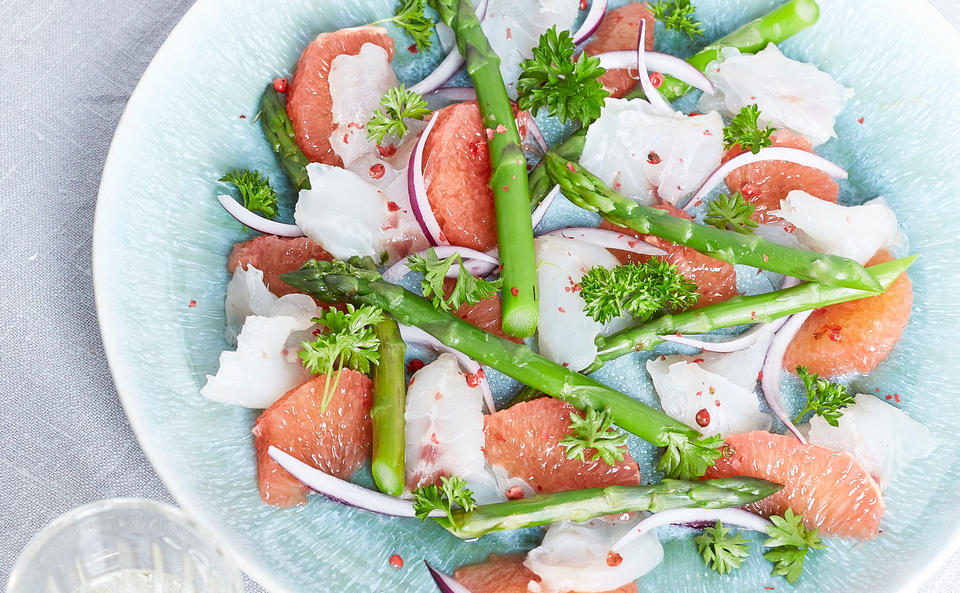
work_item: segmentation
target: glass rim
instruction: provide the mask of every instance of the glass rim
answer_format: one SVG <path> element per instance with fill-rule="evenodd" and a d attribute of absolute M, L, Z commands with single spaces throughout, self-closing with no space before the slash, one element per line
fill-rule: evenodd
<path fill-rule="evenodd" d="M 238 592 L 243 590 L 240 570 L 228 549 L 220 543 L 215 534 L 181 508 L 167 503 L 151 499 L 131 497 L 118 497 L 91 502 L 71 509 L 49 522 L 30 538 L 19 554 L 10 573 L 5 589 L 8 593 L 13 591 L 30 562 L 49 541 L 67 527 L 82 519 L 116 509 L 149 511 L 181 524 L 196 532 L 228 565 L 234 573 L 231 577 Z"/>

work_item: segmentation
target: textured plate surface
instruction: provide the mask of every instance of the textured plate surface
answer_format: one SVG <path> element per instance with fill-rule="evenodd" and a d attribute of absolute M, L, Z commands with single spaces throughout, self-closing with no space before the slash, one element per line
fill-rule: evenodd
<path fill-rule="evenodd" d="M 257 494 L 250 411 L 208 402 L 198 395 L 206 374 L 215 372 L 223 341 L 224 260 L 233 243 L 250 237 L 216 204 L 217 178 L 229 167 L 261 168 L 282 187 L 283 177 L 252 119 L 265 81 L 289 72 L 304 45 L 320 32 L 363 23 L 391 14 L 393 0 L 232 0 L 199 0 L 162 47 L 131 99 L 116 134 L 103 177 L 97 213 L 94 248 L 96 294 L 106 352 L 127 413 L 146 453 L 177 500 L 216 529 L 233 549 L 244 569 L 275 593 L 432 591 L 421 558 L 445 568 L 533 545 L 540 535 L 532 530 L 460 543 L 433 524 L 380 518 L 348 509 L 314 496 L 303 509 L 278 510 L 262 505 Z M 641 591 L 727 592 L 764 591 L 764 587 L 811 592 L 896 591 L 919 580 L 956 539 L 960 516 L 957 498 L 959 443 L 952 437 L 960 420 L 956 386 L 959 276 L 956 272 L 958 188 L 960 182 L 957 101 L 960 97 L 960 44 L 955 33 L 927 4 L 874 0 L 823 0 L 820 24 L 782 46 L 788 55 L 816 63 L 857 92 L 838 122 L 839 137 L 820 151 L 852 170 L 842 190 L 846 204 L 884 195 L 894 208 L 921 260 L 911 271 L 917 302 L 908 330 L 892 356 L 871 375 L 854 382 L 861 390 L 901 394 L 901 407 L 930 427 L 942 445 L 932 456 L 906 469 L 889 489 L 882 536 L 866 544 L 831 540 L 828 551 L 812 555 L 796 588 L 769 576 L 769 565 L 756 554 L 735 575 L 722 578 L 706 571 L 690 540 L 665 532 L 666 561 L 640 582 Z M 698 10 L 710 40 L 779 4 L 770 0 L 698 0 Z M 622 359 L 604 371 L 601 378 L 647 402 L 655 401 L 639 356 Z M 399 50 L 397 70 L 409 83 L 430 66 Z M 549 218 L 552 225 L 586 218 L 566 203 Z M 650 448 L 633 443 L 645 476 L 652 477 Z M 689 52 L 684 40 L 661 34 L 660 48 Z M 403 555 L 406 568 L 395 570 L 386 561 L 393 552 Z M 501 398 L 509 384 L 498 381 Z"/>

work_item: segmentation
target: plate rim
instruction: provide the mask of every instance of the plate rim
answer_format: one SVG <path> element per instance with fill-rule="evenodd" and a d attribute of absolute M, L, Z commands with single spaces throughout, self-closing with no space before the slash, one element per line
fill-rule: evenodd
<path fill-rule="evenodd" d="M 157 63 L 174 50 L 175 43 L 198 16 L 203 8 L 214 0 L 195 0 L 168 34 L 144 70 L 126 103 L 116 125 L 104 163 L 98 188 L 92 238 L 92 271 L 95 306 L 99 330 L 107 364 L 124 413 L 145 456 L 162 483 L 178 505 L 209 530 L 247 576 L 271 593 L 299 593 L 274 580 L 270 570 L 250 554 L 240 550 L 222 531 L 220 525 L 199 505 L 194 505 L 185 493 L 189 488 L 181 485 L 176 471 L 166 467 L 153 448 L 146 445 L 150 440 L 145 426 L 148 420 L 140 416 L 135 403 L 140 390 L 136 382 L 125 377 L 125 366 L 116 335 L 119 330 L 116 318 L 107 313 L 105 302 L 109 279 L 102 272 L 104 266 L 100 264 L 106 257 L 106 180 L 115 168 L 119 150 L 116 141 L 121 130 L 129 121 L 129 116 L 140 102 L 145 80 L 154 77 Z M 893 593 L 913 593 L 939 569 L 960 549 L 960 523 L 953 530 L 947 543 Z M 936 33 L 944 37 L 946 43 L 952 43 L 960 54 L 960 33 L 929 0 L 921 0 L 912 7 L 922 20 L 937 28 Z M 830 0 L 819 0 L 821 4 Z"/>

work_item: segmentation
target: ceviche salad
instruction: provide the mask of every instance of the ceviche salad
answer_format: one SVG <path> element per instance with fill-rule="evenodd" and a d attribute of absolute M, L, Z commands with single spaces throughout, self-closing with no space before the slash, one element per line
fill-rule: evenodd
<path fill-rule="evenodd" d="M 304 49 L 293 75 L 267 82 L 257 120 L 287 178 L 270 180 L 257 170 L 226 170 L 220 204 L 257 237 L 233 247 L 225 304 L 229 349 L 201 392 L 209 400 L 263 410 L 253 428 L 261 499 L 277 508 L 303 504 L 312 489 L 335 501 L 402 521 L 432 521 L 467 542 L 500 531 L 543 526 L 542 544 L 523 555 L 493 555 L 483 564 L 459 567 L 451 577 L 427 566 L 442 591 L 480 593 L 629 591 L 664 559 L 657 529 L 682 525 L 708 568 L 728 575 L 754 554 L 769 560 L 772 581 L 801 579 L 806 555 L 825 554 L 823 538 L 880 538 L 885 488 L 902 467 L 937 446 L 929 431 L 898 408 L 901 396 L 878 384 L 870 394 L 850 390 L 888 356 L 908 323 L 913 299 L 908 270 L 918 254 L 908 254 L 895 212 L 878 196 L 851 207 L 837 203 L 845 166 L 818 155 L 853 92 L 814 65 L 786 57 L 776 45 L 816 24 L 820 11 L 814 0 L 794 0 L 711 41 L 690 0 L 608 6 L 604 0 L 404 0 L 375 23 L 321 34 Z M 645 368 L 660 400 L 656 408 L 590 377 L 619 356 Z M 409 88 L 400 83 L 390 63 L 399 51 L 429 61 L 440 46 L 445 57 Z M 579 212 L 593 224 L 544 231 L 543 218 L 556 207 Z M 656 448 L 655 472 L 642 476 L 628 445 L 641 439 Z M 280 222 L 276 184 L 290 184 L 298 193 L 292 222 Z M 655 51 L 655 38 L 684 38 L 695 53 L 686 59 Z M 514 379 L 520 390 L 495 399 L 488 374 Z M 783 400 L 781 387 L 802 384 L 806 405 Z M 369 467 L 378 491 L 348 481 L 355 472 Z M 383 562 L 385 571 L 404 566 L 396 554 Z M 434 353 L 425 360 L 409 355 L 407 346 Z"/>

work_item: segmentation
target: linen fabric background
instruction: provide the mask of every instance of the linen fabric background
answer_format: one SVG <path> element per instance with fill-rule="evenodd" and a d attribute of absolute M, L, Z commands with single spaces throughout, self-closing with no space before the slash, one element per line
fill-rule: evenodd
<path fill-rule="evenodd" d="M 103 355 L 95 309 L 91 273 L 91 239 L 98 184 L 110 141 L 128 97 L 159 46 L 193 0 L 0 0 L 0 151 L 0 211 L 4 240 L 0 255 L 0 582 L 5 583 L 17 556 L 32 535 L 57 516 L 81 504 L 112 497 L 141 497 L 174 502 L 145 458 L 124 415 Z M 920 589 L 925 593 L 960 593 L 960 557 L 958 553 Z M 933 0 L 954 24 L 960 23 L 960 1 Z M 264 591 L 247 579 L 247 592 Z"/>

